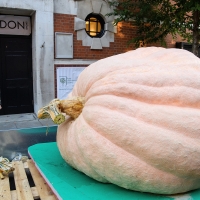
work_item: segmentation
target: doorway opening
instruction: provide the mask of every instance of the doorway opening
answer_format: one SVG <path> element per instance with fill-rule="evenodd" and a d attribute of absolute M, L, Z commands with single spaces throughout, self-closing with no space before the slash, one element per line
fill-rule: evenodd
<path fill-rule="evenodd" d="M 27 36 L 9 35 L 0 35 L 0 103 L 1 107 L 0 111 L 0 115 L 16 114 L 25 113 L 30 113 L 34 111 L 33 104 L 33 89 L 32 66 L 32 42 L 31 35 Z"/>

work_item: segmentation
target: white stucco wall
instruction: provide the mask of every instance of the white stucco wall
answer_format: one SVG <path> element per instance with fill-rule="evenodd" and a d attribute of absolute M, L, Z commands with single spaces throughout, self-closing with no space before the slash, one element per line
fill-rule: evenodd
<path fill-rule="evenodd" d="M 108 47 L 110 46 L 110 42 L 114 42 L 114 35 L 117 31 L 116 26 L 113 26 L 114 16 L 107 16 L 106 14 L 110 13 L 112 10 L 108 3 L 109 2 L 107 2 L 103 0 L 84 0 L 82 1 L 78 1 L 77 6 L 77 17 L 75 17 L 74 25 L 76 26 L 74 28 L 77 32 L 77 38 L 78 40 L 82 40 L 82 45 L 85 46 L 90 46 L 91 49 L 101 49 L 104 47 Z M 90 13 L 94 13 L 98 14 L 103 18 L 105 22 L 104 27 L 104 32 L 105 30 L 103 37 L 99 38 L 91 38 L 85 31 L 85 19 Z"/>
<path fill-rule="evenodd" d="M 0 6 L 1 10 L 5 8 L 4 12 L 6 12 L 6 9 L 13 9 L 13 14 L 15 14 L 15 10 L 18 15 L 21 13 L 26 13 L 25 10 L 32 10 L 31 14 L 32 20 L 32 55 L 33 79 L 34 111 L 37 112 L 40 108 L 48 103 L 55 97 L 54 90 L 54 36 L 53 19 L 53 15 L 54 7 L 53 0 L 0 0 Z"/>
<path fill-rule="evenodd" d="M 76 15 L 77 13 L 77 5 L 78 1 L 70 0 L 54 0 L 54 13 L 68 14 L 72 15 Z"/>

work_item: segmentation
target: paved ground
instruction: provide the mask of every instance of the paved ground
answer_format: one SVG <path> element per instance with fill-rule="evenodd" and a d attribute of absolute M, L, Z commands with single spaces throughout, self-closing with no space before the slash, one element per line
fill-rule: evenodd
<path fill-rule="evenodd" d="M 1 115 L 0 118 L 0 130 L 7 130 L 16 129 L 25 128 L 38 127 L 42 127 L 46 126 L 55 125 L 52 121 L 51 119 L 38 119 L 36 115 L 33 113 L 24 113 L 26 114 L 21 114 L 5 115 Z"/>

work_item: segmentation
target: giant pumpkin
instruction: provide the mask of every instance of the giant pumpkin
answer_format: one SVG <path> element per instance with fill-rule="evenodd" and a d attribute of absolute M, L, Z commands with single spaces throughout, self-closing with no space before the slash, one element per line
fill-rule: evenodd
<path fill-rule="evenodd" d="M 106 58 L 92 64 L 81 73 L 68 99 L 64 100 L 53 100 L 50 104 L 39 111 L 38 116 L 42 118 L 51 116 L 56 123 L 63 122 L 63 113 L 67 113 L 66 121 L 59 125 L 57 133 L 57 143 L 62 157 L 74 168 L 99 181 L 106 183 L 112 183 L 125 188 L 138 191 L 165 194 L 171 194 L 180 193 L 195 189 L 200 188 L 200 59 L 187 51 L 179 49 L 169 49 L 153 47 L 148 47 L 135 50 L 122 54 Z"/>

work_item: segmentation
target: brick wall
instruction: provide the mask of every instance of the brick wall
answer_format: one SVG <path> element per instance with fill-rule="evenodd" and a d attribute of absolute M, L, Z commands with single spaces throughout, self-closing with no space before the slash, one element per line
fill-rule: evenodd
<path fill-rule="evenodd" d="M 170 48 L 174 48 L 176 44 L 176 42 L 183 42 L 184 41 L 178 34 L 175 39 L 169 34 L 170 35 L 167 35 L 166 39 L 167 47 Z"/>
<path fill-rule="evenodd" d="M 117 34 L 115 34 L 114 42 L 110 42 L 110 47 L 105 47 L 104 46 L 102 50 L 91 50 L 90 47 L 84 46 L 82 46 L 82 41 L 78 40 L 77 39 L 77 35 L 75 30 L 74 32 L 74 15 L 58 14 L 54 13 L 54 31 L 56 32 L 60 32 L 73 33 L 73 51 L 74 59 L 101 59 L 110 56 L 125 52 L 134 49 L 133 45 L 129 46 L 127 46 L 127 42 L 135 35 L 135 31 L 133 27 L 131 27 L 129 23 L 122 23 L 118 24 L 118 27 Z"/>
<path fill-rule="evenodd" d="M 129 47 L 128 45 L 128 41 L 136 35 L 136 28 L 132 26 L 128 23 L 123 22 L 118 24 L 117 29 L 117 33 L 116 33 L 114 38 L 114 42 L 110 42 L 110 47 L 105 47 L 104 46 L 102 50 L 91 50 L 90 47 L 84 46 L 82 46 L 82 42 L 81 40 L 77 40 L 77 35 L 75 30 L 74 32 L 74 15 L 59 14 L 55 13 L 54 16 L 54 31 L 56 32 L 60 32 L 73 33 L 73 43 L 74 47 L 73 51 L 74 59 L 100 59 L 117 54 L 126 52 L 130 50 L 135 49 L 133 44 L 132 43 Z M 170 34 L 166 38 L 167 48 L 171 48 L 175 47 L 176 41 L 182 41 L 180 37 L 178 37 L 174 40 Z M 159 45 L 161 44 L 158 43 L 154 44 L 148 44 L 148 46 L 161 46 Z"/>
<path fill-rule="evenodd" d="M 110 56 L 126 52 L 127 51 L 135 49 L 133 44 L 132 43 L 129 47 L 128 45 L 128 41 L 135 36 L 136 36 L 136 28 L 135 28 L 128 23 L 119 23 L 117 27 L 117 32 L 115 35 L 114 42 L 110 42 L 110 47 L 105 47 L 104 46 L 102 50 L 91 50 L 90 47 L 82 46 L 82 41 L 78 41 L 76 31 L 74 31 L 74 15 L 56 14 L 54 14 L 54 31 L 56 32 L 60 32 L 73 33 L 73 43 L 74 47 L 73 51 L 74 59 L 96 59 L 96 60 L 104 58 Z M 182 41 L 180 37 L 177 37 L 176 41 L 173 39 L 171 35 L 168 35 L 166 38 L 167 48 L 171 48 L 175 47 L 176 42 L 177 41 Z M 57 81 L 56 76 L 57 78 L 56 69 L 58 67 L 87 67 L 87 65 L 55 65 L 55 73 L 54 71 L 55 79 L 55 93 L 56 95 L 57 87 Z M 161 44 L 158 43 L 154 44 L 150 44 L 147 46 L 161 46 L 159 45 Z"/>

